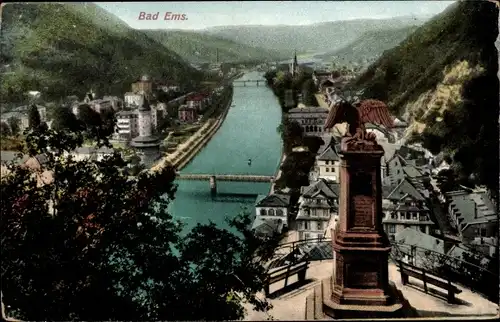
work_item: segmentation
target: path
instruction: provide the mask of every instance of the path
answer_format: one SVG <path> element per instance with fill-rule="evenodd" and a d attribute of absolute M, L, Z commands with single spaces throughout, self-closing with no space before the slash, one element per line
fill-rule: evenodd
<path fill-rule="evenodd" d="M 410 283 L 414 284 L 402 286 L 398 268 L 390 262 L 389 267 L 389 280 L 393 282 L 413 307 L 418 310 L 421 315 L 426 317 L 463 316 L 487 316 L 494 317 L 498 311 L 498 305 L 487 300 L 476 293 L 472 292 L 468 289 L 458 286 L 463 291 L 456 296 L 464 304 L 448 304 L 446 299 L 442 299 L 430 294 L 426 294 L 419 289 L 420 286 L 416 279 L 410 278 Z M 310 267 L 307 272 L 306 279 L 312 279 L 311 283 L 302 286 L 296 289 L 279 296 L 277 298 L 269 300 L 273 307 L 269 313 L 275 320 L 304 320 L 305 314 L 305 305 L 306 297 L 313 292 L 314 287 L 319 284 L 322 280 L 331 276 L 333 269 L 333 260 L 312 262 Z M 247 311 L 246 317 L 243 320 L 251 321 L 266 320 L 270 316 L 265 313 L 253 311 L 251 305 L 245 304 Z M 285 281 L 281 281 L 271 285 L 270 289 L 271 293 L 283 287 Z M 289 279 L 289 285 L 297 280 L 296 275 Z M 259 294 L 260 298 L 265 295 Z"/>

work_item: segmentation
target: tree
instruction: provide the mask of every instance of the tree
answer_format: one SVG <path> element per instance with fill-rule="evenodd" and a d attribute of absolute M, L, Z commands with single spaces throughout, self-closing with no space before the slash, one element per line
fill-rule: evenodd
<path fill-rule="evenodd" d="M 34 129 L 40 126 L 41 124 L 41 120 L 39 112 L 37 106 L 34 104 L 33 104 L 29 107 L 28 114 L 28 125 L 30 129 Z"/>
<path fill-rule="evenodd" d="M 440 171 L 439 172 L 436 177 L 437 185 L 440 190 L 443 194 L 447 192 L 456 190 L 460 187 L 459 186 L 457 182 L 455 172 L 451 169 L 444 169 Z"/>
<path fill-rule="evenodd" d="M 0 132 L 1 136 L 5 137 L 6 136 L 10 136 L 12 134 L 10 128 L 8 124 L 2 121 L 1 123 L 0 121 Z"/>
<path fill-rule="evenodd" d="M 311 78 L 309 78 L 303 83 L 302 87 L 302 91 L 303 103 L 307 106 L 318 106 L 317 100 L 315 96 L 317 90 L 316 86 Z"/>
<path fill-rule="evenodd" d="M 19 119 L 14 117 L 10 117 L 7 121 L 9 126 L 11 130 L 12 135 L 18 135 L 20 131 L 20 121 Z"/>
<path fill-rule="evenodd" d="M 78 131 L 82 129 L 82 126 L 74 114 L 70 111 L 69 107 L 65 106 L 61 106 L 54 108 L 53 112 L 52 123 L 51 127 L 55 130 L 60 131 Z"/>
<path fill-rule="evenodd" d="M 261 311 L 270 308 L 266 300 L 259 300 L 256 293 L 262 289 L 266 273 L 263 262 L 271 256 L 279 238 L 259 239 L 250 230 L 251 218 L 247 215 L 240 215 L 229 223 L 236 232 L 218 228 L 214 224 L 198 225 L 185 237 L 180 234 L 182 227 L 166 210 L 175 193 L 175 169 L 167 165 L 157 172 L 144 172 L 131 179 L 125 170 L 126 163 L 118 152 L 100 161 L 78 161 L 64 155 L 82 144 L 86 134 L 79 132 L 61 132 L 43 129 L 27 132 L 26 145 L 30 156 L 42 153 L 47 156 L 46 169 L 52 172 L 52 180 L 40 186 L 28 169 L 12 166 L 10 175 L 2 176 L 1 186 L 2 272 L 1 289 L 4 303 L 13 309 L 7 315 L 27 320 L 226 320 L 242 319 L 244 313 L 241 301 L 248 301 Z M 105 137 L 95 136 L 96 146 L 109 145 Z"/>

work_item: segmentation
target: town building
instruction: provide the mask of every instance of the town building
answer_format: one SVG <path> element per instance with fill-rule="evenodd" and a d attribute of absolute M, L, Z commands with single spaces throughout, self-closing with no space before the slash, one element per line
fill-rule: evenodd
<path fill-rule="evenodd" d="M 338 205 L 338 197 L 339 185 L 334 183 L 330 183 L 323 179 L 319 180 L 306 187 L 301 187 L 301 195 L 298 202 L 298 211 L 295 219 L 299 240 L 321 238 L 325 237 L 325 231 L 329 224 L 332 216 L 337 215 Z"/>
<path fill-rule="evenodd" d="M 114 149 L 106 147 L 102 147 L 98 148 L 94 147 L 80 147 L 76 149 L 71 153 L 74 160 L 78 161 L 89 160 L 95 161 L 99 161 L 103 160 L 106 156 L 110 156 L 114 153 Z M 70 153 L 65 153 L 66 156 Z"/>
<path fill-rule="evenodd" d="M 292 121 L 296 121 L 302 127 L 304 136 L 316 136 L 320 137 L 325 135 L 324 125 L 328 115 L 328 109 L 320 107 L 297 107 L 289 110 L 287 114 L 288 120 Z"/>
<path fill-rule="evenodd" d="M 144 96 L 142 94 L 138 93 L 131 92 L 127 92 L 124 96 L 124 103 L 126 107 L 137 107 L 141 105 Z"/>
<path fill-rule="evenodd" d="M 115 138 L 128 141 L 134 138 L 139 135 L 138 120 L 139 115 L 138 111 L 120 111 L 115 114 L 117 121 L 116 125 L 117 129 L 116 128 Z"/>
<path fill-rule="evenodd" d="M 151 78 L 147 75 L 143 75 L 137 82 L 133 83 L 132 84 L 132 92 L 135 93 L 142 93 L 147 97 L 145 98 L 150 98 L 151 93 L 152 95 L 153 87 L 153 83 Z"/>
<path fill-rule="evenodd" d="M 103 96 L 103 100 L 105 101 L 109 101 L 113 110 L 116 112 L 120 110 L 124 107 L 124 101 L 118 97 L 116 96 Z"/>
<path fill-rule="evenodd" d="M 431 213 L 426 203 L 426 199 L 414 186 L 409 180 L 405 178 L 395 187 L 391 190 L 384 186 L 383 193 L 383 197 L 382 208 L 384 215 L 382 223 L 387 234 L 391 240 L 399 232 L 407 228 L 415 229 L 427 234 L 435 234 L 435 224 L 431 219 Z"/>
<path fill-rule="evenodd" d="M 478 189 L 470 191 L 465 190 L 449 192 L 445 194 L 448 204 L 448 213 L 451 224 L 456 227 L 463 242 L 467 244 L 482 244 L 481 239 L 492 238 L 498 238 L 498 217 L 496 207 L 489 197 L 486 190 Z"/>
<path fill-rule="evenodd" d="M 339 183 L 340 173 L 340 157 L 338 154 L 340 147 L 339 145 L 333 136 L 326 136 L 322 139 L 326 142 L 318 150 L 314 166 L 310 174 L 310 181 L 313 182 L 317 181 L 319 179 L 324 179 L 332 182 Z"/>
<path fill-rule="evenodd" d="M 88 104 L 95 112 L 100 113 L 101 113 L 106 110 L 110 111 L 114 111 L 113 104 L 110 100 L 99 99 L 95 99 L 89 102 L 88 103 Z"/>
<path fill-rule="evenodd" d="M 151 108 L 147 98 L 144 98 L 143 103 L 138 110 L 138 126 L 139 136 L 132 139 L 131 146 L 135 148 L 138 152 L 138 154 L 141 158 L 141 162 L 148 168 L 152 166 L 160 156 L 160 141 L 153 133 L 151 112 Z"/>
<path fill-rule="evenodd" d="M 20 106 L 15 108 L 10 112 L 1 113 L 0 120 L 4 123 L 10 128 L 10 123 L 9 119 L 14 119 L 18 121 L 19 129 L 21 133 L 29 127 L 29 113 L 30 105 Z M 41 105 L 36 104 L 39 113 L 41 122 L 47 122 L 47 116 L 46 107 Z"/>
<path fill-rule="evenodd" d="M 194 109 L 198 112 L 204 111 L 203 110 L 205 106 L 205 98 L 203 95 L 199 94 L 195 94 L 187 98 L 186 103 L 186 104 L 188 107 L 189 108 Z"/>
<path fill-rule="evenodd" d="M 181 105 L 178 110 L 178 118 L 180 122 L 188 123 L 192 123 L 197 121 L 198 117 L 198 115 L 197 111 L 195 107 L 190 107 L 187 105 Z"/>
<path fill-rule="evenodd" d="M 268 195 L 258 195 L 255 206 L 256 215 L 256 219 L 263 223 L 272 220 L 281 220 L 282 224 L 282 228 L 289 228 L 290 195 L 283 194 L 279 194 L 275 193 Z"/>

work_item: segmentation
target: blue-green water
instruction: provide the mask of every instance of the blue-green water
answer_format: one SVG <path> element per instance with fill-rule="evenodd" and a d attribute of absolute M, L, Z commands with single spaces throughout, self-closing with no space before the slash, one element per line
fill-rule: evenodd
<path fill-rule="evenodd" d="M 260 84 L 259 86 L 249 85 L 242 87 L 235 85 L 232 105 L 224 122 L 212 139 L 181 172 L 181 173 L 274 175 L 278 165 L 281 153 L 281 139 L 276 130 L 281 120 L 281 113 L 279 103 L 270 89 Z M 223 195 L 224 201 L 214 201 L 211 196 L 208 181 L 177 181 L 179 185 L 174 202 L 170 205 L 169 210 L 174 217 L 179 218 L 186 224 L 186 229 L 192 228 L 196 223 L 207 223 L 211 220 L 222 227 L 227 227 L 224 217 L 233 217 L 242 211 L 245 207 L 253 212 L 255 197 L 239 197 L 225 196 L 224 193 L 255 194 L 268 194 L 271 183 L 217 182 L 218 193 Z M 262 73 L 252 72 L 245 75 L 239 79 L 262 79 Z M 248 159 L 252 159 L 251 165 L 247 164 Z"/>

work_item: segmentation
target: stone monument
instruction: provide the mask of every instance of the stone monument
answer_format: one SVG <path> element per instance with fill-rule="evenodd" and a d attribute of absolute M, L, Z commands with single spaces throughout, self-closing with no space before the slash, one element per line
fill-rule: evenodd
<path fill-rule="evenodd" d="M 384 153 L 383 148 L 376 141 L 374 133 L 366 133 L 364 123 L 378 123 L 388 128 L 392 126 L 392 120 L 384 103 L 377 100 L 365 100 L 354 105 L 345 101 L 340 101 L 332 108 L 325 124 L 325 129 L 330 128 L 339 123 L 348 122 L 347 132 L 342 140 L 340 153 L 341 159 L 339 213 L 339 221 L 332 235 L 332 245 L 334 253 L 334 264 L 332 277 L 323 281 L 308 298 L 306 302 L 306 319 L 329 319 L 406 317 L 405 311 L 408 306 L 402 295 L 388 279 L 388 258 L 391 248 L 390 243 L 382 225 L 382 201 L 380 160 Z"/>

